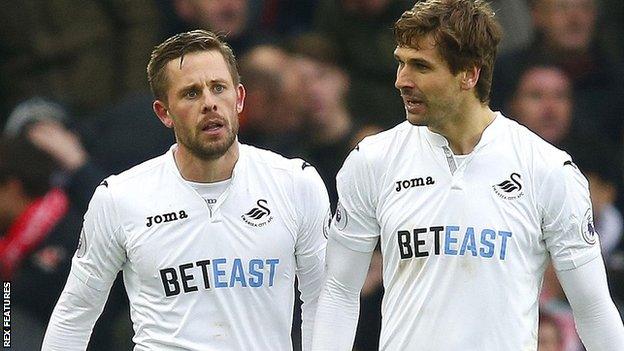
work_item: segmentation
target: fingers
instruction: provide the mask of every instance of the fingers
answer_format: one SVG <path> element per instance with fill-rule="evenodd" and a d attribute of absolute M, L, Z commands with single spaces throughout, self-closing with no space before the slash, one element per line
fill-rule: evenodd
<path fill-rule="evenodd" d="M 87 159 L 87 154 L 78 138 L 75 134 L 64 127 L 60 122 L 53 120 L 46 120 L 37 122 L 29 127 L 26 134 L 29 140 L 36 146 L 54 158 L 66 171 L 74 171 L 83 166 Z"/>

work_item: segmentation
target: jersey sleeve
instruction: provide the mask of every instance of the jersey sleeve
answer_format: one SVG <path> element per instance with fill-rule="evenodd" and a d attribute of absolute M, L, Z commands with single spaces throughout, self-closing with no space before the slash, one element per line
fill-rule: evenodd
<path fill-rule="evenodd" d="M 579 267 L 600 255 L 600 246 L 593 222 L 592 208 L 589 193 L 588 182 L 575 165 L 569 158 L 562 160 L 550 170 L 537 195 L 542 218 L 542 234 L 556 271 L 569 270 Z"/>
<path fill-rule="evenodd" d="M 314 254 L 320 250 L 324 250 L 326 243 L 326 235 L 329 222 L 329 200 L 326 188 L 320 176 L 314 167 L 308 165 L 300 171 L 301 176 L 295 180 L 296 204 L 296 221 L 298 225 L 298 234 L 296 246 L 296 255 L 301 255 L 306 256 Z"/>
<path fill-rule="evenodd" d="M 624 350 L 624 327 L 619 312 L 610 296 L 603 259 L 596 258 L 578 268 L 557 272 L 557 276 L 572 308 L 577 331 L 583 343 L 587 350 L 598 350 L 609 351 Z"/>
<path fill-rule="evenodd" d="M 324 279 L 326 237 L 330 218 L 330 211 L 328 195 L 324 183 L 315 169 L 305 162 L 299 171 L 301 176 L 295 179 L 296 219 L 298 226 L 297 240 L 295 246 L 296 269 L 298 280 L 298 285 L 303 303 L 302 308 L 302 347 L 304 351 L 310 350 L 312 339 L 312 329 L 319 297 Z"/>
<path fill-rule="evenodd" d="M 373 252 L 379 237 L 380 229 L 376 216 L 377 195 L 375 175 L 365 155 L 364 147 L 357 146 L 348 156 L 337 176 L 336 183 L 339 200 L 330 230 L 330 236 L 343 245 L 350 249 L 363 252 Z"/>
<path fill-rule="evenodd" d="M 100 185 L 96 190 L 86 213 L 77 250 L 72 260 L 72 265 L 67 283 L 52 314 L 43 343 L 42 350 L 85 350 L 93 327 L 103 308 L 114 279 L 125 261 L 125 254 L 124 245 L 121 239 L 121 228 L 109 190 L 106 185 Z"/>

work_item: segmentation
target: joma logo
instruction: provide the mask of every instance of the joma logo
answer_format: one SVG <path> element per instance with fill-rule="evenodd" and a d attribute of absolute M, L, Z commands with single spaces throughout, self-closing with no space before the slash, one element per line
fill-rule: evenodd
<path fill-rule="evenodd" d="M 164 222 L 164 223 L 178 220 L 188 218 L 188 216 L 184 210 L 182 210 L 178 212 L 179 213 L 173 212 L 158 215 L 146 217 L 147 221 L 146 226 L 150 227 L 154 224 L 159 224 Z"/>
<path fill-rule="evenodd" d="M 416 187 L 435 184 L 435 182 L 432 177 L 428 176 L 425 178 L 423 177 L 419 177 L 408 180 L 397 181 L 395 190 L 396 192 L 400 192 L 401 190 Z"/>

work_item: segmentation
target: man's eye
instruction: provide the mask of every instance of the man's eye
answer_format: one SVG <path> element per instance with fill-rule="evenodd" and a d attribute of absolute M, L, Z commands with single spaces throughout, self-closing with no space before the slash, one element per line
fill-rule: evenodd
<path fill-rule="evenodd" d="M 193 90 L 186 92 L 186 96 L 189 98 L 196 98 L 198 95 L 197 91 Z"/>
<path fill-rule="evenodd" d="M 222 85 L 215 85 L 214 88 L 213 88 L 216 93 L 222 93 L 225 89 L 226 88 Z"/>

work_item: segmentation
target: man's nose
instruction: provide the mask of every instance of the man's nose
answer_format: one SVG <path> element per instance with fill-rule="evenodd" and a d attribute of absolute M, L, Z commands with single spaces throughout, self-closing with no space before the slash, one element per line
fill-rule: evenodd
<path fill-rule="evenodd" d="M 414 83 L 407 73 L 405 67 L 401 68 L 400 66 L 397 70 L 396 78 L 395 83 L 395 87 L 400 90 L 404 89 L 405 88 L 412 88 L 414 87 Z"/>
<path fill-rule="evenodd" d="M 205 92 L 204 95 L 202 109 L 202 113 L 216 112 L 217 110 L 217 105 L 215 101 L 215 98 L 209 92 Z"/>

